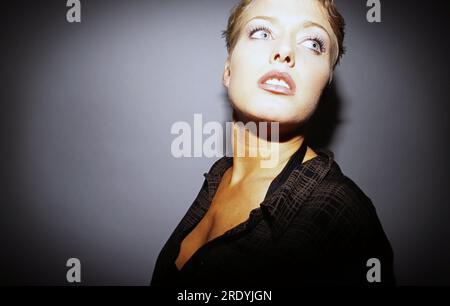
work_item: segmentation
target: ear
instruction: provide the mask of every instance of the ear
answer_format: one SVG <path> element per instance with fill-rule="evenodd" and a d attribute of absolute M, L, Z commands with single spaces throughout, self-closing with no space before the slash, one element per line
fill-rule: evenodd
<path fill-rule="evenodd" d="M 228 57 L 225 63 L 223 75 L 223 85 L 227 88 L 229 88 L 231 74 L 230 67 L 230 60 Z"/>

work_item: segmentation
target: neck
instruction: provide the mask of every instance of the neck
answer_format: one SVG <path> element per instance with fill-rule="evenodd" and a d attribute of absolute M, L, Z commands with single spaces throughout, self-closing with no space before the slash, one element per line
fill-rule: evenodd
<path fill-rule="evenodd" d="M 303 135 L 299 133 L 280 140 L 277 134 L 275 138 L 274 132 L 279 133 L 279 129 L 273 130 L 269 124 L 267 133 L 261 133 L 260 127 L 257 125 L 256 131 L 249 129 L 240 122 L 233 121 L 233 165 L 231 169 L 231 176 L 230 185 L 236 184 L 241 182 L 248 177 L 257 178 L 273 178 L 282 170 L 292 156 L 300 147 L 303 143 L 304 139 Z"/>

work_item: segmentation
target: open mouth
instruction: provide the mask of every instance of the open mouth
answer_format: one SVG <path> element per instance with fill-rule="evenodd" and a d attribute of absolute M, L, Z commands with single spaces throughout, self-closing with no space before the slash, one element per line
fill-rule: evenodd
<path fill-rule="evenodd" d="M 290 95 L 294 95 L 295 93 L 296 87 L 295 83 L 288 73 L 284 72 L 281 72 L 274 70 L 267 73 L 258 80 L 258 86 L 264 90 L 268 91 L 275 94 Z"/>

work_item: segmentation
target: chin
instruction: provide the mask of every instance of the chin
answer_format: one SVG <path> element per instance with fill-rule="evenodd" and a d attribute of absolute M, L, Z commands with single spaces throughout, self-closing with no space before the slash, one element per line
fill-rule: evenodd
<path fill-rule="evenodd" d="M 260 107 L 256 108 L 250 108 L 238 111 L 244 117 L 239 119 L 241 120 L 259 122 L 278 122 L 281 124 L 294 124 L 299 121 L 299 118 L 291 116 L 295 113 L 286 109 L 272 108 L 265 108 Z"/>
<path fill-rule="evenodd" d="M 311 105 L 307 105 L 298 101 L 298 97 L 292 96 L 274 95 L 263 92 L 265 93 L 256 93 L 251 94 L 252 98 L 248 99 L 244 95 L 238 98 L 237 101 L 247 101 L 244 103 L 234 103 L 232 98 L 231 100 L 234 110 L 239 114 L 238 121 L 271 122 L 279 122 L 280 125 L 287 124 L 285 125 L 301 124 L 307 118 L 310 111 L 314 111 L 314 107 Z"/>

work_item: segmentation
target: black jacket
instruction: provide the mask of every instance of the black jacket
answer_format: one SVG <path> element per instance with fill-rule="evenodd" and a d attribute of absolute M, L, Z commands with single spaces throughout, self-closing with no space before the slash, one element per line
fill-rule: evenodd
<path fill-rule="evenodd" d="M 391 285 L 395 283 L 393 268 L 393 255 L 391 246 L 383 230 L 371 201 L 354 182 L 343 174 L 334 159 L 333 152 L 319 149 L 317 157 L 301 163 L 306 147 L 302 146 L 291 158 L 287 165 L 271 184 L 264 200 L 259 207 L 251 211 L 249 219 L 199 248 L 178 272 L 175 262 L 182 240 L 197 224 L 206 213 L 224 173 L 232 164 L 232 157 L 224 157 L 218 160 L 205 175 L 205 180 L 197 197 L 164 246 L 158 257 L 151 282 L 151 286 L 178 287 L 218 287 L 251 286 L 294 287 L 305 285 L 324 284 L 328 285 L 345 284 L 368 286 Z M 372 266 L 366 265 L 370 258 L 379 259 L 381 266 L 381 283 L 368 282 L 367 275 Z"/>

